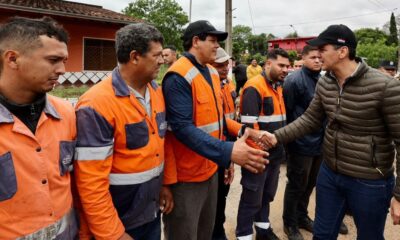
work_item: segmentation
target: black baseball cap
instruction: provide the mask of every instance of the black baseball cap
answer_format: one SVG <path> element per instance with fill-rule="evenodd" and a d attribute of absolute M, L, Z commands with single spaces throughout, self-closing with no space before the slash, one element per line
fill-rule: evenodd
<path fill-rule="evenodd" d="M 216 36 L 218 39 L 218 41 L 223 41 L 227 38 L 228 34 L 227 32 L 219 31 L 208 21 L 204 20 L 201 20 L 190 23 L 186 29 L 183 36 L 182 35 L 182 40 L 186 40 L 190 39 L 194 36 L 204 33 L 210 35 Z"/>
<path fill-rule="evenodd" d="M 332 25 L 330 26 L 325 30 L 321 33 L 320 33 L 318 37 L 311 40 L 307 41 L 307 44 L 318 47 L 321 46 L 328 44 L 343 46 L 346 46 L 353 49 L 356 49 L 357 45 L 357 41 L 355 35 L 351 29 L 344 25 L 340 24 L 341 25 Z"/>
<path fill-rule="evenodd" d="M 380 63 L 380 67 L 384 67 L 382 68 L 386 69 L 396 70 L 396 63 L 394 61 L 382 60 Z"/>

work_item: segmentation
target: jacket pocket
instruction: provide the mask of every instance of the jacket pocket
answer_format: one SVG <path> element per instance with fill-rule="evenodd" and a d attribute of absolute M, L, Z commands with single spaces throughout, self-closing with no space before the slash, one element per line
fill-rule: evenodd
<path fill-rule="evenodd" d="M 126 137 L 126 144 L 127 148 L 132 150 L 140 148 L 145 146 L 148 144 L 149 138 L 148 128 L 147 124 L 145 120 L 142 120 L 144 121 L 138 123 L 128 124 L 125 125 Z"/>
<path fill-rule="evenodd" d="M 60 147 L 59 154 L 60 158 L 59 161 L 60 175 L 63 176 L 68 172 L 71 172 L 73 168 L 73 159 L 76 145 L 76 141 L 60 141 Z"/>
<path fill-rule="evenodd" d="M 11 153 L 9 152 L 8 152 L 0 156 L 0 201 L 8 200 L 9 199 L 13 197 L 17 191 L 17 183 L 14 165 Z"/>
<path fill-rule="evenodd" d="M 161 112 L 156 114 L 156 120 L 158 128 L 158 131 L 159 137 L 164 138 L 167 130 L 167 121 L 165 121 L 166 114 L 164 113 L 166 112 Z"/>
<path fill-rule="evenodd" d="M 274 103 L 272 97 L 264 97 L 263 100 L 263 111 L 264 115 L 268 116 L 273 114 L 274 110 Z"/>

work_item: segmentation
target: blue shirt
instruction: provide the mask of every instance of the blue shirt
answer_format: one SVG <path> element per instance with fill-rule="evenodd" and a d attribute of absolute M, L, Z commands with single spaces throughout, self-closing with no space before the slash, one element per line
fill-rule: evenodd
<path fill-rule="evenodd" d="M 166 117 L 174 135 L 183 144 L 198 154 L 203 156 L 221 166 L 228 168 L 230 164 L 233 146 L 233 142 L 227 142 L 217 139 L 202 131 L 194 125 L 193 112 L 193 105 L 192 90 L 191 86 L 183 77 L 176 73 L 168 73 L 163 80 L 162 85 L 166 108 L 167 115 Z M 193 55 L 187 52 L 182 55 L 188 58 L 204 77 L 212 88 L 212 80 L 208 68 L 198 63 Z"/>

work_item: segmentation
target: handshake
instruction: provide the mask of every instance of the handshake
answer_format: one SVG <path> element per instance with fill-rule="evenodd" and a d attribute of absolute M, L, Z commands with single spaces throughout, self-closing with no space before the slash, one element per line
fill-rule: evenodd
<path fill-rule="evenodd" d="M 277 140 L 274 134 L 264 131 L 255 130 L 250 128 L 246 128 L 245 132 L 241 138 L 234 142 L 231 158 L 231 161 L 243 167 L 251 172 L 255 173 L 259 173 L 264 171 L 266 165 L 270 161 L 266 158 L 270 155 L 266 150 L 267 150 L 273 147 L 277 144 Z M 247 138 L 251 140 L 259 146 L 262 150 L 251 147 L 246 142 Z"/>

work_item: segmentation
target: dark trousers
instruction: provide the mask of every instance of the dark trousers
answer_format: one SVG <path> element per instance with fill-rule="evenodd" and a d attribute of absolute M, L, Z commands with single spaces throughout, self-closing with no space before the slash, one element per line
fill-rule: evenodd
<path fill-rule="evenodd" d="M 269 226 L 269 222 L 270 202 L 272 202 L 275 196 L 277 189 L 279 179 L 280 165 L 280 161 L 277 161 L 268 165 L 263 173 L 259 174 L 253 174 L 242 167 L 242 177 L 241 181 L 242 187 L 242 192 L 240 200 L 237 219 L 236 236 L 241 237 L 251 235 L 253 232 L 253 222 L 258 235 L 264 235 Z"/>
<path fill-rule="evenodd" d="M 218 194 L 217 205 L 215 222 L 214 227 L 213 236 L 219 236 L 225 233 L 223 225 L 226 219 L 225 215 L 226 199 L 229 192 L 230 186 L 231 185 L 226 185 L 224 182 L 224 176 L 225 168 L 221 167 L 219 167 L 218 172 Z"/>
<path fill-rule="evenodd" d="M 163 215 L 164 231 L 164 236 L 166 240 L 211 240 L 215 220 L 218 185 L 218 174 L 217 172 L 207 180 L 202 182 L 179 182 L 171 186 L 171 190 L 174 198 L 174 208 L 170 214 Z"/>
<path fill-rule="evenodd" d="M 160 213 L 157 213 L 157 218 L 150 222 L 136 228 L 130 230 L 126 230 L 127 233 L 136 240 L 160 240 L 161 238 L 161 228 L 160 217 Z"/>
<path fill-rule="evenodd" d="M 322 163 L 317 180 L 316 189 L 316 215 L 314 225 L 314 240 L 332 240 L 337 239 L 339 229 L 347 208 L 352 212 L 355 224 L 357 228 L 357 240 L 383 240 L 385 223 L 394 185 L 394 175 L 385 179 L 371 180 L 356 178 L 333 172 L 325 163 Z"/>
<path fill-rule="evenodd" d="M 311 157 L 298 154 L 290 154 L 287 161 L 287 176 L 288 180 L 285 191 L 284 198 L 283 221 L 285 226 L 297 226 L 298 220 L 306 218 L 308 215 L 308 209 L 307 211 L 310 196 L 315 186 L 317 177 L 322 159 L 321 155 Z"/>

